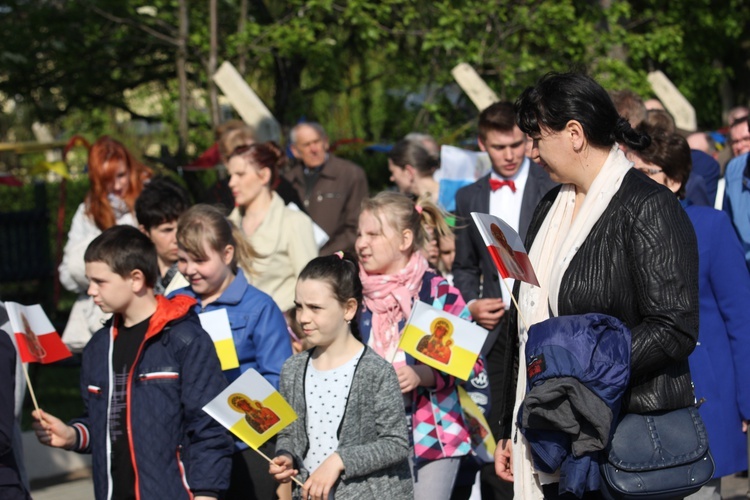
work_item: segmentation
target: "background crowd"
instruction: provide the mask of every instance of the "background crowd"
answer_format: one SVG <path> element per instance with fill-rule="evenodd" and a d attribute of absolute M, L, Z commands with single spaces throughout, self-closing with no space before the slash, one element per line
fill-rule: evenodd
<path fill-rule="evenodd" d="M 304 469 L 305 492 L 318 499 L 337 492 L 375 499 L 374 491 L 391 491 L 394 498 L 428 499 L 599 497 L 598 489 L 575 483 L 570 489 L 554 470 L 542 473 L 526 451 L 532 438 L 518 435 L 516 420 L 526 392 L 525 350 L 532 326 L 543 325 L 560 317 L 600 312 L 622 321 L 632 336 L 629 379 L 613 414 L 665 411 L 699 403 L 716 466 L 715 477 L 695 498 L 720 498 L 720 477 L 748 470 L 747 422 L 750 417 L 747 358 L 750 354 L 750 193 L 750 133 L 747 107 L 731 110 L 726 150 L 720 152 L 708 133 L 682 133 L 666 110 L 628 90 L 608 94 L 595 81 L 578 73 L 548 74 L 512 102 L 498 102 L 481 111 L 477 119 L 477 147 L 488 156 L 491 170 L 452 194 L 443 179 L 439 144 L 428 135 L 412 133 L 394 145 L 381 168 L 389 170 L 394 189 L 370 194 L 364 169 L 331 153 L 327 133 L 317 122 L 300 122 L 289 131 L 288 150 L 273 142 L 256 143 L 253 129 L 239 122 L 221 129 L 217 143 L 228 177 L 220 187 L 232 205 L 193 204 L 182 184 L 143 165 L 117 140 L 103 136 L 92 145 L 88 157 L 90 188 L 74 217 L 59 270 L 61 284 L 78 295 L 62 339 L 75 351 L 107 353 L 85 347 L 113 312 L 130 329 L 124 309 L 104 308 L 90 282 L 90 265 L 106 259 L 90 255 L 87 248 L 118 226 L 134 226 L 154 244 L 159 273 L 147 288 L 174 301 L 187 296 L 195 313 L 226 309 L 241 367 L 223 373 L 228 383 L 252 367 L 308 414 L 303 424 L 261 450 L 280 457 L 272 467 L 239 441 L 230 446 L 226 481 L 190 489 L 197 496 L 269 499 L 288 496 L 291 472 Z M 416 299 L 473 321 L 491 332 L 467 382 L 417 362 L 398 348 L 398 339 Z M 471 212 L 489 213 L 505 220 L 523 238 L 542 287 L 501 279 L 471 216 Z M 134 491 L 168 491 L 137 481 L 139 448 L 120 444 L 112 463 L 96 463 L 108 473 L 95 476 L 97 493 L 114 487 L 118 498 L 130 498 Z M 482 408 L 499 447 L 493 464 L 475 457 L 476 442 L 457 396 L 460 387 Z M 327 429 L 310 412 L 313 406 L 347 409 L 347 404 L 310 387 L 329 370 L 341 370 L 341 382 L 326 382 L 334 392 L 342 391 L 372 427 L 353 435 L 352 415 L 342 411 Z M 36 414 L 42 443 L 86 451 L 79 426 L 74 436 L 62 422 Z M 391 398 L 379 403 L 390 419 L 384 424 L 357 399 L 366 388 L 356 379 L 360 364 Z M 127 377 L 143 358 L 132 354 L 114 373 Z M 131 426 L 146 425 L 111 413 L 101 418 Z M 112 403 L 129 404 L 124 387 L 114 389 Z M 318 297 L 330 298 L 338 327 L 326 326 L 334 316 Z M 356 454 L 348 449 L 390 443 Z M 339 451 L 336 463 L 322 446 Z M 343 291 L 340 279 L 356 285 Z M 309 283 L 324 283 L 323 292 Z"/>

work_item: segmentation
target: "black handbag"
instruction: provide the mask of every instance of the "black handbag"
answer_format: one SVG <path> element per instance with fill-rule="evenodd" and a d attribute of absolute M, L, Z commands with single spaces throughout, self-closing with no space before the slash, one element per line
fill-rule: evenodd
<path fill-rule="evenodd" d="M 716 466 L 709 450 L 707 433 L 697 409 L 692 406 L 683 409 L 645 414 L 626 414 L 617 425 L 612 438 L 605 451 L 600 469 L 602 478 L 601 490 L 605 498 L 630 500 L 641 499 L 669 499 L 682 498 L 696 492 L 712 478 Z"/>

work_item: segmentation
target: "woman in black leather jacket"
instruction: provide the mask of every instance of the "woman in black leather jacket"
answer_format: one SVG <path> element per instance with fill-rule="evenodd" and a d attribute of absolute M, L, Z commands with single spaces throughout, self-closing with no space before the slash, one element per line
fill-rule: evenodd
<path fill-rule="evenodd" d="M 542 287 L 534 287 L 523 282 L 516 290 L 519 302 L 519 337 L 522 361 L 526 327 L 555 316 L 600 312 L 618 318 L 632 331 L 631 381 L 623 403 L 622 412 L 642 413 L 686 407 L 694 402 L 687 358 L 696 344 L 698 328 L 698 258 L 696 238 L 690 222 L 672 193 L 633 168 L 617 145 L 636 150 L 648 147 L 651 138 L 634 131 L 625 119 L 620 117 L 606 92 L 593 79 L 578 73 L 548 74 L 533 87 L 527 88 L 516 103 L 518 126 L 534 139 L 532 159 L 548 171 L 551 178 L 563 185 L 549 192 L 538 205 L 528 231 L 526 246 Z M 516 482 L 516 498 L 541 498 L 539 483 L 554 481 L 531 473 L 519 432 L 514 446 L 507 438 L 499 443 L 495 468 L 502 479 Z M 525 392 L 525 374 L 520 381 L 515 404 L 506 408 L 517 408 Z M 515 411 L 504 420 L 506 438 L 511 434 Z M 520 373 L 526 373 L 523 360 Z"/>

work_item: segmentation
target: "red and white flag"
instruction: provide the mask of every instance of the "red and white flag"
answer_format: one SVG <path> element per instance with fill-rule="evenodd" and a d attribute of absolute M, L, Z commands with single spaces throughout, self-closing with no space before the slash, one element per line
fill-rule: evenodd
<path fill-rule="evenodd" d="M 25 363 L 37 363 L 48 364 L 71 356 L 72 354 L 63 343 L 40 305 L 25 306 L 12 302 L 5 302 L 6 310 L 15 336 L 20 358 Z"/>
<path fill-rule="evenodd" d="M 528 254 L 518 233 L 510 226 L 499 218 L 491 215 L 472 212 L 472 217 L 502 278 L 510 278 L 523 281 L 539 287 L 537 278 L 529 259 Z"/>

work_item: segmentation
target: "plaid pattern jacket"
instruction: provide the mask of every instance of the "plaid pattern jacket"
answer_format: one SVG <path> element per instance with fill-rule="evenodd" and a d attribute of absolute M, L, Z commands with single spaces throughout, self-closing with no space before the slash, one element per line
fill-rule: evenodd
<path fill-rule="evenodd" d="M 458 397 L 456 378 L 434 369 L 436 385 L 430 388 L 419 387 L 412 392 L 412 410 L 411 415 L 414 452 L 417 461 L 429 461 L 444 458 L 466 456 L 471 450 L 471 438 Z M 458 289 L 450 285 L 445 279 L 429 270 L 424 274 L 418 300 L 470 321 L 468 308 Z M 360 316 L 360 330 L 365 344 L 370 337 L 372 313 L 365 309 Z M 483 370 L 483 362 L 480 357 L 473 369 L 470 378 Z M 412 365 L 421 363 L 407 355 L 407 364 Z M 404 320 L 398 327 L 402 329 L 405 324 Z"/>

